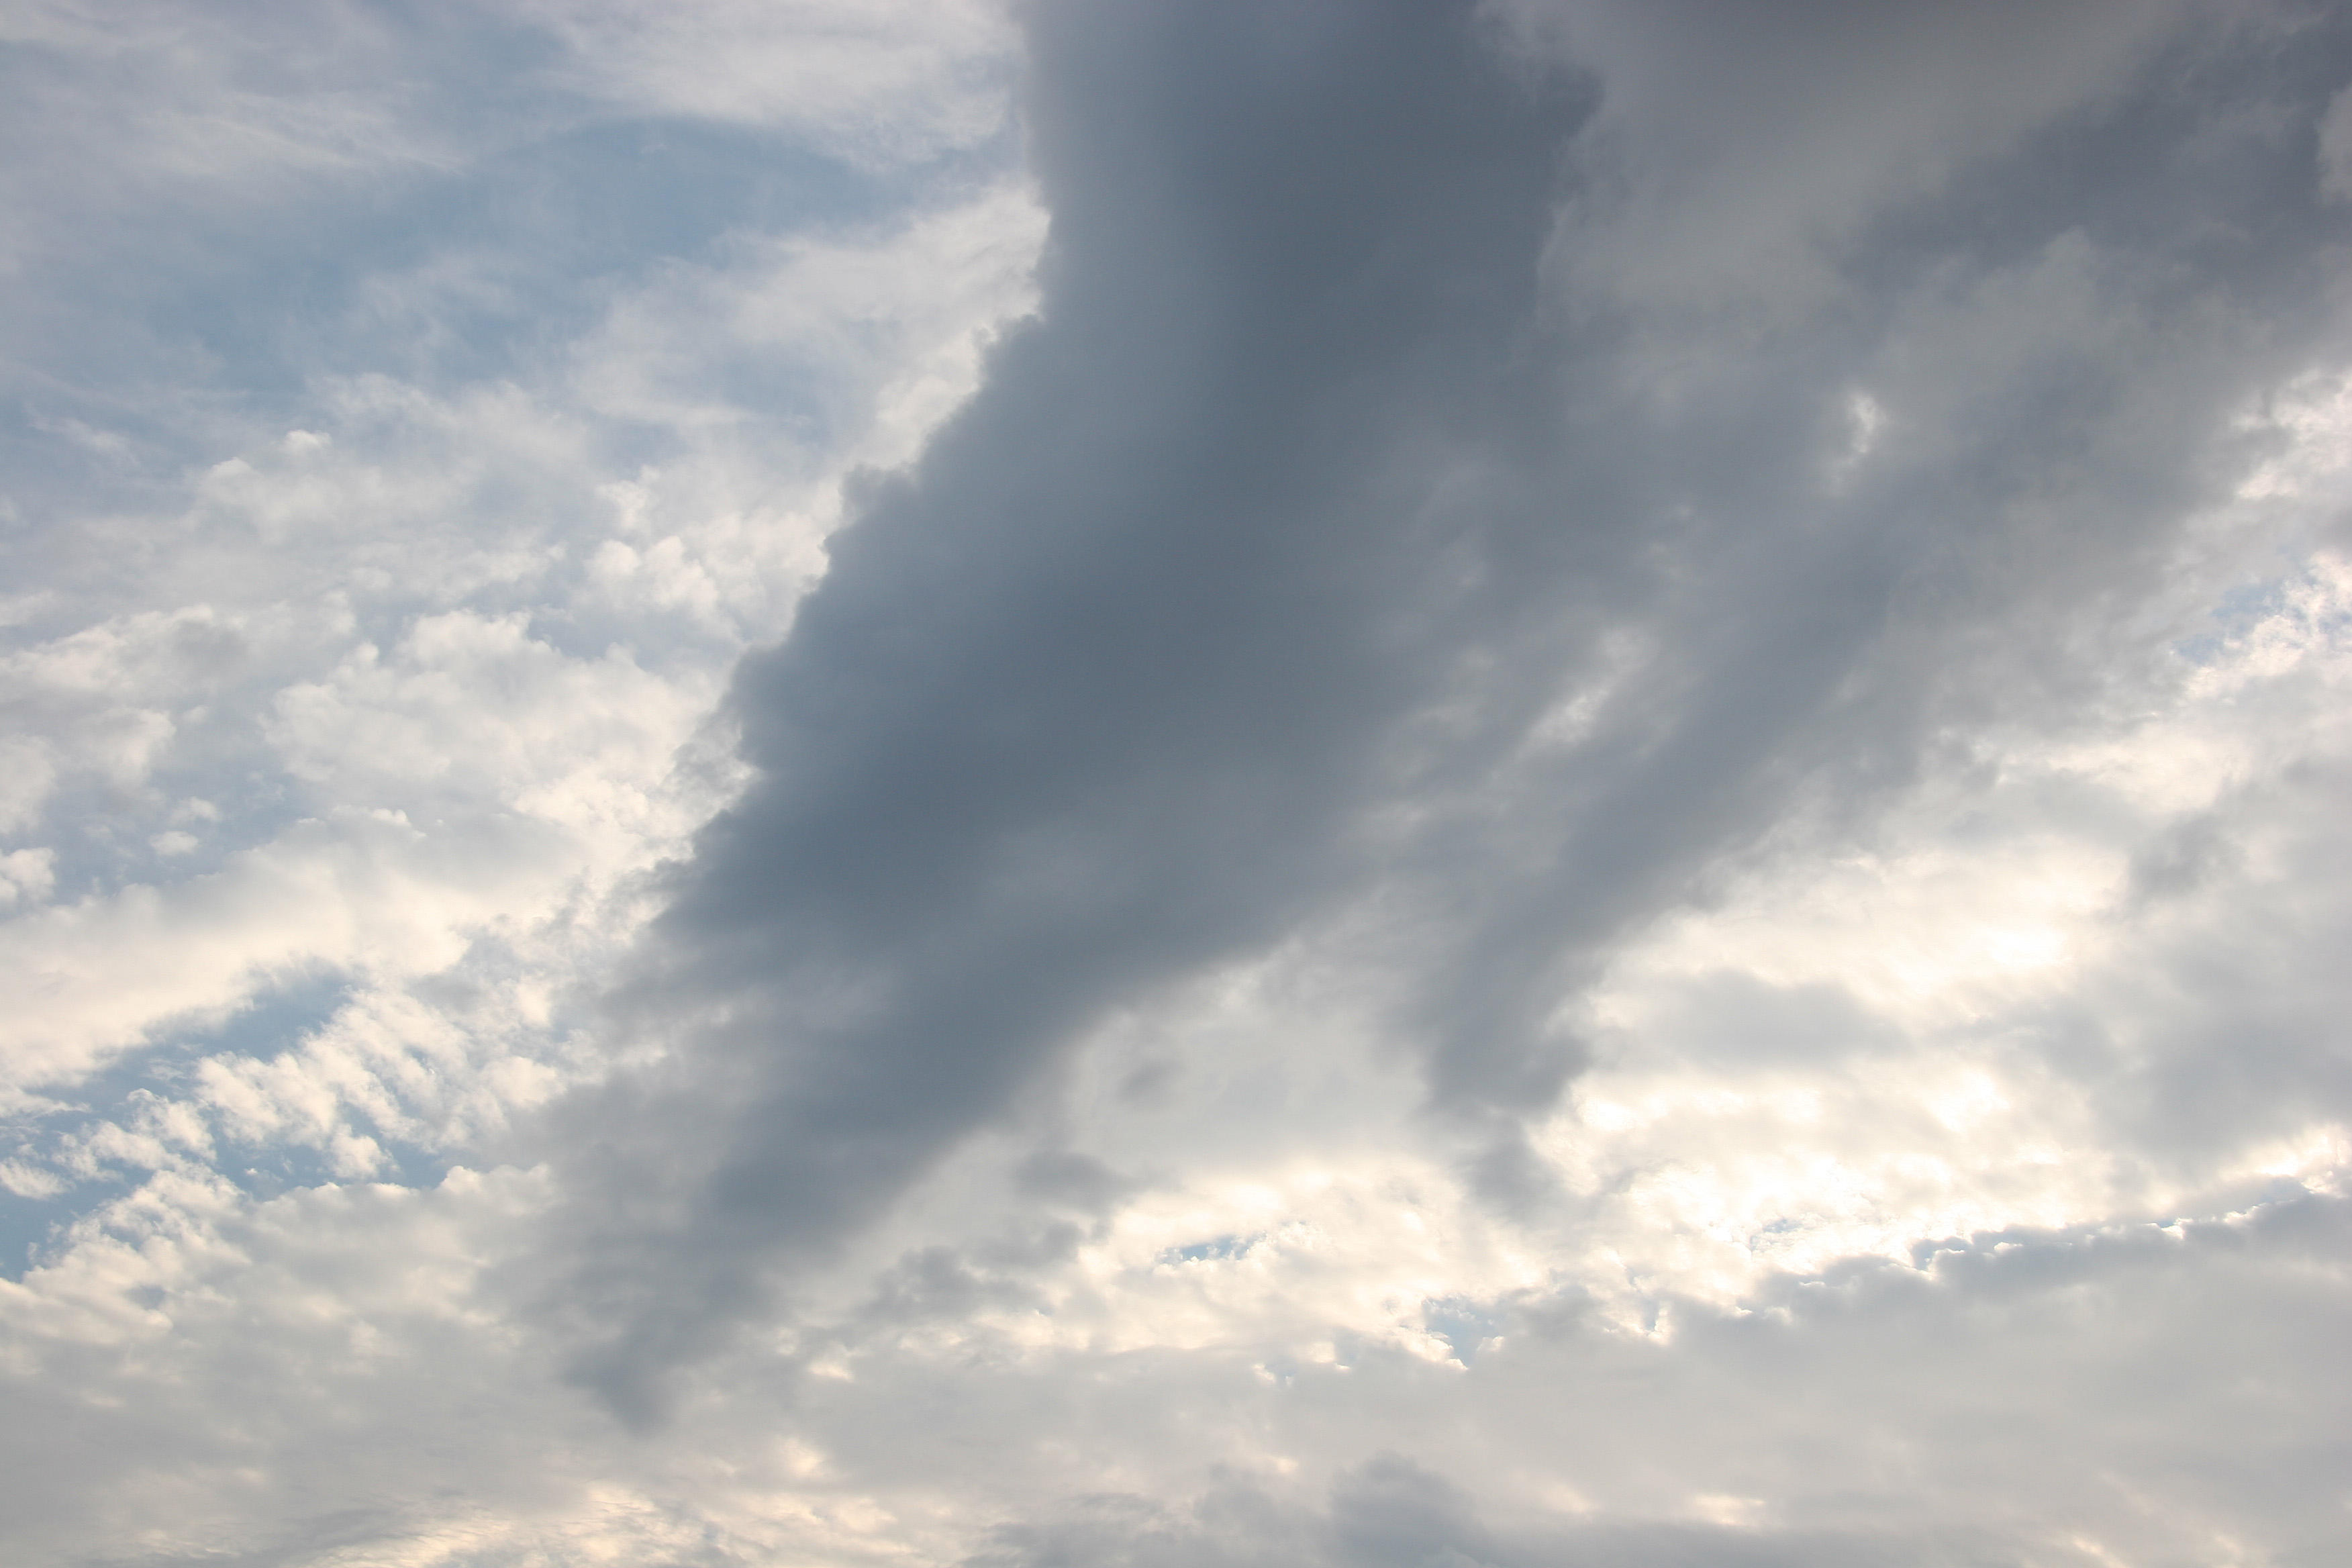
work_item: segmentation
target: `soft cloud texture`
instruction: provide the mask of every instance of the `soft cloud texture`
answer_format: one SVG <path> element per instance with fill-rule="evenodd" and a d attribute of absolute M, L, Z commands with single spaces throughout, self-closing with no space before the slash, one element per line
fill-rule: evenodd
<path fill-rule="evenodd" d="M 1793 5 L 1040 2 L 1021 6 L 342 5 L 247 26 L 224 12 L 32 6 L 9 19 L 12 247 L 0 948 L 16 982 L 5 1062 L 10 1555 L 55 1563 L 1345 1565 L 1974 1563 L 2318 1565 L 2346 1545 L 2347 1001 L 2352 435 L 2343 164 L 2352 31 L 2300 4 Z"/>

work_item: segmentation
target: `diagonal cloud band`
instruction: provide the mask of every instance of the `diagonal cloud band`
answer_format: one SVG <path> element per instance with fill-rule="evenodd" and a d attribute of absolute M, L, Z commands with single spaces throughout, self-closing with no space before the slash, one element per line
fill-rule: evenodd
<path fill-rule="evenodd" d="M 2194 238 L 2104 249 L 2094 192 L 2118 180 L 2156 186 L 2194 124 L 2155 125 L 2052 173 L 2070 199 L 1968 224 L 1964 184 L 1926 216 L 1896 201 L 1829 250 L 1852 286 L 1825 304 L 1797 283 L 1668 298 L 1612 270 L 1612 238 L 1646 219 L 1612 195 L 1610 160 L 1625 133 L 1604 92 L 1472 4 L 1041 5 L 1028 14 L 1032 153 L 1052 216 L 1040 314 L 997 345 L 984 386 L 908 472 L 873 481 L 786 641 L 738 670 L 731 701 L 756 782 L 702 834 L 614 1006 L 615 1028 L 665 1047 L 557 1111 L 567 1217 L 551 1233 L 580 1377 L 633 1422 L 658 1419 L 676 1378 L 772 1303 L 793 1264 L 835 1248 L 1045 1069 L 1104 1010 L 1345 910 L 1362 915 L 1402 1038 L 1423 1056 L 1432 1103 L 1476 1132 L 1487 1194 L 1522 1205 L 1544 1195 L 1517 1127 L 1555 1101 L 1580 1058 L 1560 1009 L 1612 941 L 1692 892 L 1768 827 L 1851 821 L 1958 715 L 2068 704 L 2064 638 L 2089 636 L 2221 480 L 2210 458 L 2225 411 L 2287 362 L 2278 326 L 2320 308 L 2315 275 L 2280 262 L 2324 243 L 2320 216 L 2274 223 L 2261 247 Z M 2054 123 L 2097 102 L 2089 79 L 2043 109 Z M 1867 382 L 1911 413 L 1888 430 Z"/>

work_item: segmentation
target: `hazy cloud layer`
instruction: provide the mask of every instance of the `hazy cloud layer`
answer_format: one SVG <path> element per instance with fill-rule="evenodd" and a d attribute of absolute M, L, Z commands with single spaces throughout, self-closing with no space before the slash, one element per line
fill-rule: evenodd
<path fill-rule="evenodd" d="M 1332 4 L 727 5 L 341 5 L 253 24 L 204 8 L 23 6 L 5 22 L 9 312 L 0 961 L 16 978 L 1 1085 L 9 1554 L 41 1563 L 1150 1565 L 2323 1564 L 2352 1540 L 2344 1362 L 2352 775 L 2352 320 L 2346 297 L 2352 27 L 2322 5 Z"/>

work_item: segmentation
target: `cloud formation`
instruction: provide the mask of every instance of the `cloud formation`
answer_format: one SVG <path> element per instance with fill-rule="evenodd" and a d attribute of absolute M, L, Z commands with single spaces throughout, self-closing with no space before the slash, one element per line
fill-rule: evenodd
<path fill-rule="evenodd" d="M 1150 6 L 1042 10 L 1032 21 L 1032 154 L 1053 215 L 1039 320 L 997 349 L 986 384 L 908 475 L 869 498 L 786 644 L 740 670 L 733 700 L 759 778 L 702 836 L 659 929 L 658 1013 L 717 1012 L 689 1047 L 571 1136 L 615 1183 L 600 1213 L 652 1200 L 656 1254 L 598 1266 L 649 1301 L 594 1300 L 590 1316 L 632 1324 L 606 1372 L 619 1395 L 709 1331 L 698 1320 L 765 1303 L 751 1271 L 861 1223 L 951 1140 L 997 1110 L 1104 1009 L 1352 902 L 1384 900 L 1391 1004 L 1439 1105 L 1504 1120 L 1483 1177 L 1502 1196 L 1536 1181 L 1507 1124 L 1549 1110 L 1580 1053 L 1549 1021 L 1612 939 L 1678 901 L 1808 790 L 1813 810 L 1856 811 L 1957 704 L 2037 697 L 2022 666 L 2037 621 L 2084 631 L 2084 600 L 2147 573 L 2208 492 L 2198 434 L 2277 370 L 2225 320 L 2200 344 L 2156 321 L 2158 257 L 2086 232 L 2076 206 L 1980 247 L 1895 234 L 1874 248 L 1885 321 L 1823 323 L 1808 288 L 1784 281 L 1766 307 L 1803 316 L 1717 348 L 1662 407 L 1658 344 L 1625 335 L 1654 316 L 1677 333 L 1692 300 L 1645 312 L 1607 261 L 1649 192 L 1611 208 L 1607 96 L 1551 60 L 1507 53 L 1473 9 L 1279 7 L 1178 16 Z M 2274 297 L 2275 235 L 2258 258 L 2223 244 L 2197 279 L 2209 311 L 2252 293 L 2265 331 L 2298 302 Z M 2041 117 L 2083 111 L 2145 60 L 2129 28 L 2041 88 Z M 2074 173 L 2085 191 L 2139 177 L 2162 151 L 2135 142 Z M 1984 137 L 1994 159 L 2031 157 L 2031 126 Z M 1887 169 L 1863 167 L 1844 198 L 1884 201 Z M 1582 733 L 1544 727 L 1547 708 L 1583 702 Z M 1760 112 L 1820 112 L 1769 85 Z M 1895 37 L 1892 70 L 1918 69 L 1919 41 Z M 1955 416 L 1969 399 L 2005 405 L 1997 421 Z M 677 1166 L 691 1125 L 711 1163 Z"/>
<path fill-rule="evenodd" d="M 1150 1565 L 1961 1563 L 2320 1564 L 2345 1545 L 2346 995 L 2352 327 L 2341 282 L 2352 27 L 2315 4 L 1802 5 L 1037 1 L 1014 8 L 709 4 L 341 7 L 242 34 L 224 17 L 41 7 L 10 27 L 21 204 L 13 314 L 0 955 L 15 975 L 5 1088 L 11 1552 L 61 1563 Z"/>

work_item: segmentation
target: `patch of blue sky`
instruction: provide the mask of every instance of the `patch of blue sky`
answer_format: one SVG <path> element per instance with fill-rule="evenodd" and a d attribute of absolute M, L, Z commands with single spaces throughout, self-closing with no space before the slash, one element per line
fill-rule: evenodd
<path fill-rule="evenodd" d="M 1013 131 L 880 166 L 861 163 L 791 128 L 625 110 L 555 86 L 546 34 L 483 20 L 447 55 L 446 20 L 394 12 L 391 69 L 408 46 L 434 46 L 431 101 L 398 103 L 403 135 L 353 163 L 328 157 L 231 187 L 202 174 L 142 174 L 136 129 L 110 136 L 82 123 L 58 154 L 84 173 L 79 192 L 60 197 L 46 228 L 11 243 L 18 297 L 39 302 L 0 326 L 0 528 L 136 498 L 165 499 L 186 472 L 234 451 L 238 433 L 301 425 L 322 378 L 379 374 L 426 387 L 536 379 L 632 284 L 677 261 L 722 263 L 731 240 L 860 229 L 973 188 L 1016 162 Z M 36 48 L 0 52 L 0 75 L 70 71 Z M 341 99 L 314 83 L 288 82 L 288 105 L 332 107 Z M 799 394 L 795 378 L 782 375 L 757 388 L 766 407 Z M 468 60 L 461 83 L 444 79 L 448 58 Z M 371 82 L 355 101 L 404 96 Z"/>
<path fill-rule="evenodd" d="M 609 288 L 673 258 L 704 257 L 728 235 L 845 225 L 877 216 L 894 205 L 879 182 L 772 135 L 705 122 L 643 121 L 581 127 L 482 159 L 455 177 L 425 177 L 387 192 L 352 191 L 332 214 L 317 214 L 285 251 L 239 257 L 237 267 L 166 303 L 173 325 L 203 341 L 227 363 L 281 368 L 290 385 L 335 364 L 429 379 L 479 380 L 514 374 L 551 342 L 564 342 L 592 321 Z M 380 279 L 416 278 L 454 258 L 461 271 L 457 287 L 433 290 L 413 320 L 400 320 L 367 291 Z"/>
<path fill-rule="evenodd" d="M 2328 608 L 2313 615 L 2313 606 L 2297 602 L 2296 587 L 2306 580 L 2297 575 L 2262 579 L 2240 584 L 2220 596 L 2208 614 L 2209 628 L 2172 644 L 2172 652 L 2195 667 L 2210 666 L 2263 623 L 2291 612 L 2305 615 L 2310 632 L 2339 637 L 2352 626 L 2352 615 Z"/>
<path fill-rule="evenodd" d="M 101 1159 L 94 1167 L 68 1156 L 107 1125 L 131 1126 L 143 1110 L 181 1097 L 199 1061 L 229 1055 L 270 1061 L 324 1026 L 350 998 L 350 981 L 339 973 L 322 972 L 299 976 L 257 994 L 231 1016 L 209 1026 L 173 1033 L 119 1058 L 68 1089 L 49 1091 L 45 1109 L 13 1117 L 0 1133 L 0 1156 L 58 1184 L 55 1192 L 29 1194 L 0 1189 L 0 1273 L 17 1279 L 29 1258 L 69 1224 L 136 1185 L 137 1170 Z M 221 1173 L 250 1190 L 268 1196 L 324 1171 L 315 1152 L 293 1144 L 241 1146 L 224 1139 Z M 428 1151 L 395 1143 L 378 1131 L 376 1139 L 392 1166 L 378 1178 L 412 1185 L 436 1183 L 443 1168 Z"/>
<path fill-rule="evenodd" d="M 179 1042 L 179 1054 L 184 1061 L 219 1054 L 233 1054 L 262 1060 L 273 1059 L 326 1025 L 349 999 L 352 987 L 347 975 L 324 970 L 294 977 L 254 995 L 229 1019 Z"/>
<path fill-rule="evenodd" d="M 106 1166 L 97 1175 L 77 1179 L 47 1195 L 25 1195 L 0 1190 L 0 1279 L 20 1283 L 28 1271 L 51 1261 L 78 1222 L 136 1191 L 147 1175 L 144 1171 Z M 348 1184 L 354 1178 L 335 1169 L 320 1148 L 301 1143 L 282 1142 L 269 1144 L 229 1145 L 215 1171 L 250 1198 L 264 1202 L 294 1191 Z M 359 1181 L 425 1191 L 438 1185 L 456 1163 L 441 1153 L 381 1135 L 374 1140 L 385 1162 Z"/>
<path fill-rule="evenodd" d="M 281 776 L 243 769 L 227 776 L 187 768 L 162 769 L 137 793 L 68 787 L 52 797 L 37 830 L 14 837 L 53 851 L 53 900 L 61 906 L 108 894 L 130 884 L 171 884 L 218 871 L 231 855 L 268 843 L 310 811 L 299 788 Z M 184 807 L 201 800 L 215 815 L 190 818 Z M 223 729 L 240 722 L 232 716 L 205 716 Z"/>
<path fill-rule="evenodd" d="M 1507 1321 L 1496 1304 L 1457 1296 L 1428 1300 L 1423 1308 L 1423 1324 L 1431 1331 L 1445 1341 L 1457 1362 L 1466 1367 L 1475 1362 L 1482 1346 L 1503 1333 Z"/>
<path fill-rule="evenodd" d="M 2173 653 L 2195 667 L 2212 665 L 2237 640 L 2263 620 L 2278 613 L 2284 602 L 2287 584 L 2276 578 L 2239 584 L 2221 595 L 2208 612 L 2208 628 L 2172 644 Z"/>
<path fill-rule="evenodd" d="M 52 1195 L 30 1196 L 9 1192 L 0 1193 L 0 1279 L 20 1283 L 30 1269 L 39 1267 L 47 1259 L 74 1222 L 121 1194 L 125 1190 L 120 1177 L 110 1176 L 79 1182 Z"/>
<path fill-rule="evenodd" d="M 118 257 L 97 275 L 61 279 L 54 292 L 82 305 L 57 313 L 46 341 L 19 342 L 18 353 L 52 370 L 10 434 L 53 447 L 61 416 L 105 429 L 121 418 L 121 391 L 148 379 L 159 350 L 173 365 L 173 380 L 211 386 L 257 412 L 296 409 L 322 374 L 378 373 L 428 384 L 518 378 L 594 321 L 614 287 L 673 259 L 704 258 L 730 235 L 838 228 L 881 217 L 904 203 L 900 188 L 771 133 L 685 121 L 582 126 L 489 154 L 457 170 L 408 169 L 320 193 L 282 215 L 188 213 L 157 220 L 137 260 Z M 175 422 L 161 408 L 131 435 L 168 440 Z"/>
<path fill-rule="evenodd" d="M 1233 1260 L 1244 1256 L 1264 1237 L 1260 1235 L 1244 1236 L 1230 1234 L 1164 1250 L 1158 1260 L 1169 1264 L 1211 1262 Z"/>
<path fill-rule="evenodd" d="M 377 1132 L 374 1141 L 385 1162 L 359 1179 L 335 1168 L 323 1152 L 315 1145 L 289 1142 L 230 1146 L 218 1165 L 220 1174 L 255 1199 L 265 1201 L 291 1191 L 343 1184 L 356 1179 L 368 1184 L 422 1189 L 436 1186 L 455 1163 L 445 1154 Z"/>

